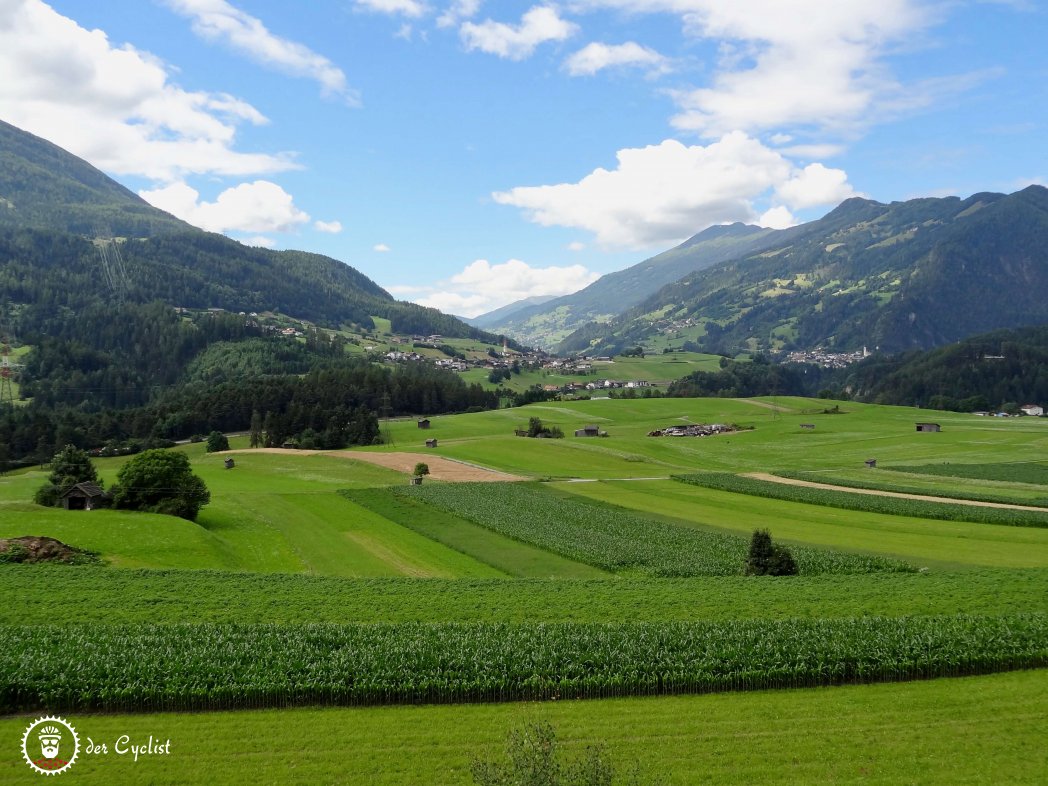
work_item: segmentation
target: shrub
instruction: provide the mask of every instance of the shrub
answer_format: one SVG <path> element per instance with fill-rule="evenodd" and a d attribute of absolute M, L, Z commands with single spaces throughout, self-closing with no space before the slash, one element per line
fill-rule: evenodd
<path fill-rule="evenodd" d="M 229 443 L 227 437 L 219 431 L 215 430 L 210 433 L 207 439 L 206 450 L 208 453 L 225 451 L 229 450 Z"/>
<path fill-rule="evenodd" d="M 798 567 L 791 553 L 783 547 L 774 545 L 768 530 L 755 530 L 752 536 L 747 559 L 745 571 L 746 575 L 770 575 L 775 576 L 798 575 Z"/>
<path fill-rule="evenodd" d="M 480 786 L 556 786 L 561 783 L 567 786 L 610 786 L 614 781 L 615 770 L 607 759 L 603 746 L 590 746 L 579 759 L 572 761 L 561 761 L 555 731 L 551 724 L 535 722 L 509 732 L 506 751 L 509 761 L 505 764 L 476 760 L 470 766 L 474 782 Z"/>
<path fill-rule="evenodd" d="M 430 474 L 430 470 L 427 463 L 420 462 L 415 465 L 413 472 L 414 476 L 422 476 Z"/>

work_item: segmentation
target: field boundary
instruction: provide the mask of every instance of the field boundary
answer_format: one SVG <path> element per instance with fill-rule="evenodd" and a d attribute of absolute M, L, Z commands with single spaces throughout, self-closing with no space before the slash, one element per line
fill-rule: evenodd
<path fill-rule="evenodd" d="M 740 473 L 740 476 L 762 481 L 849 493 L 898 498 L 958 505 L 1038 512 L 1045 513 L 1045 507 L 983 501 L 979 500 L 931 495 L 910 493 L 832 484 L 786 477 L 763 472 L 752 472 L 750 473 Z"/>

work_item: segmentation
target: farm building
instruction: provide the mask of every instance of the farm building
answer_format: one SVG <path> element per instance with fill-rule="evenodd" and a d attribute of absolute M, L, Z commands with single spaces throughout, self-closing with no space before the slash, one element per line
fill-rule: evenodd
<path fill-rule="evenodd" d="M 429 429 L 431 424 L 430 420 L 427 418 L 423 419 L 417 420 L 417 427 L 420 429 Z"/>
<path fill-rule="evenodd" d="M 802 423 L 801 425 L 800 423 L 800 428 L 808 430 L 814 430 L 816 427 L 816 425 L 811 423 Z"/>
<path fill-rule="evenodd" d="M 1028 404 L 1020 408 L 1023 413 L 1028 416 L 1034 416 L 1038 417 L 1044 415 L 1044 409 L 1040 405 Z"/>
<path fill-rule="evenodd" d="M 75 485 L 64 493 L 61 498 L 63 507 L 67 510 L 90 510 L 98 506 L 106 498 L 106 494 L 97 484 L 90 482 L 83 482 Z"/>
<path fill-rule="evenodd" d="M 937 423 L 922 423 L 916 423 L 916 432 L 941 432 L 941 426 Z"/>
<path fill-rule="evenodd" d="M 597 425 L 587 425 L 582 428 L 575 430 L 574 435 L 577 437 L 597 437 L 602 435 Z"/>
<path fill-rule="evenodd" d="M 867 459 L 865 462 L 865 466 L 868 468 L 876 468 L 877 464 L 877 459 Z"/>
<path fill-rule="evenodd" d="M 438 440 L 434 438 L 430 439 L 427 439 L 425 443 L 427 448 L 434 448 L 438 446 Z"/>

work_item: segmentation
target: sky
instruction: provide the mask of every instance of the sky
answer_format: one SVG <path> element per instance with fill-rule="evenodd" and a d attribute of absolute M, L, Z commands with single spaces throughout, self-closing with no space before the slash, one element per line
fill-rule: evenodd
<path fill-rule="evenodd" d="M 820 217 L 852 195 L 888 202 L 919 197 L 1014 191 L 1048 179 L 1048 3 L 1035 0 L 574 0 L 553 3 L 468 0 L 0 0 L 0 118 L 81 156 L 150 202 L 195 225 L 252 245 L 319 252 L 353 265 L 397 297 L 471 317 L 528 296 L 565 294 L 672 247 L 709 226 L 737 221 L 781 228 Z"/>

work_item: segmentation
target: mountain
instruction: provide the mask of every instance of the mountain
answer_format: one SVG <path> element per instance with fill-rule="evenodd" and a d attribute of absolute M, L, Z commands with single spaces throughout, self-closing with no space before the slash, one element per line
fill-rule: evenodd
<path fill-rule="evenodd" d="M 820 220 L 763 235 L 760 248 L 689 275 L 665 287 L 607 324 L 589 323 L 559 344 L 560 351 L 608 353 L 636 345 L 680 346 L 730 354 L 740 351 L 823 348 L 844 351 L 868 347 L 890 352 L 937 347 L 981 332 L 1048 322 L 1048 189 L 1033 185 L 1013 194 L 980 193 L 963 200 L 956 197 L 918 199 L 888 204 L 857 198 L 849 199 Z"/>
<path fill-rule="evenodd" d="M 494 321 L 486 321 L 484 327 L 516 338 L 526 343 L 550 348 L 580 326 L 591 321 L 608 321 L 641 302 L 664 286 L 684 276 L 723 261 L 761 250 L 774 230 L 734 222 L 734 224 L 710 227 L 676 247 L 624 270 L 608 274 L 576 293 L 556 298 L 542 304 L 515 310 Z"/>
<path fill-rule="evenodd" d="M 51 143 L 0 120 L 0 227 L 46 229 L 94 237 L 142 237 L 164 232 L 190 230 L 189 225 L 154 207 L 89 164 Z"/>
<path fill-rule="evenodd" d="M 464 322 L 479 328 L 493 327 L 509 320 L 520 311 L 533 306 L 539 306 L 552 300 L 557 296 L 547 295 L 540 295 L 522 299 L 472 318 L 461 318 Z"/>
<path fill-rule="evenodd" d="M 0 121 L 0 305 L 21 314 L 19 328 L 24 334 L 41 328 L 57 309 L 72 313 L 96 302 L 146 303 L 157 300 L 176 306 L 250 312 L 275 311 L 333 327 L 347 322 L 368 330 L 374 327 L 372 317 L 388 318 L 395 332 L 498 339 L 439 311 L 399 301 L 354 268 L 330 257 L 298 251 L 276 251 L 245 246 L 224 236 L 200 230 L 152 206 L 86 162 L 47 141 Z"/>

